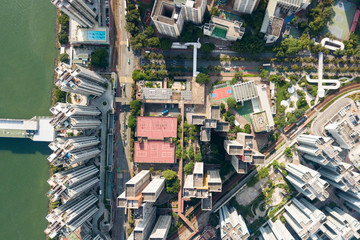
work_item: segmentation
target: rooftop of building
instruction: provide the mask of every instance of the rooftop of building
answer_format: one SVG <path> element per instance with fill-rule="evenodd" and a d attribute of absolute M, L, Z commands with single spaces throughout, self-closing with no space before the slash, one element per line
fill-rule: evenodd
<path fill-rule="evenodd" d="M 218 105 L 212 105 L 210 108 L 210 117 L 211 119 L 220 120 L 220 106 Z"/>
<path fill-rule="evenodd" d="M 230 130 L 230 126 L 229 122 L 217 122 L 217 125 L 215 130 L 219 132 L 228 132 Z"/>
<path fill-rule="evenodd" d="M 196 125 L 203 125 L 206 118 L 206 116 L 204 115 L 199 115 L 191 113 L 187 113 L 186 116 L 187 121 L 191 124 Z"/>
<path fill-rule="evenodd" d="M 137 174 L 127 182 L 126 181 L 126 185 L 129 184 L 135 184 L 148 175 L 149 179 L 150 177 L 150 171 L 148 170 L 143 170 Z"/>
<path fill-rule="evenodd" d="M 200 140 L 203 141 L 210 141 L 211 139 L 211 129 L 209 128 L 207 128 L 203 126 L 200 129 Z"/>
<path fill-rule="evenodd" d="M 161 178 L 156 178 L 152 180 L 145 188 L 142 192 L 143 193 L 155 193 L 159 188 L 165 181 L 165 179 Z"/>
<path fill-rule="evenodd" d="M 208 170 L 207 173 L 208 178 L 207 182 L 210 183 L 221 183 L 221 179 L 220 175 L 219 170 Z"/>
<path fill-rule="evenodd" d="M 203 174 L 204 172 L 204 163 L 202 162 L 196 162 L 194 166 L 194 168 L 193 173 L 196 174 Z"/>
<path fill-rule="evenodd" d="M 143 117 L 139 116 L 138 118 L 137 116 L 137 121 L 136 136 L 139 137 L 145 137 L 149 139 L 155 140 L 162 140 L 165 138 L 173 138 L 177 137 L 177 118 L 171 117 Z"/>
<path fill-rule="evenodd" d="M 107 27 L 100 27 L 95 24 L 95 26 L 91 28 L 81 28 L 79 24 L 75 21 L 70 18 L 69 25 L 69 39 L 70 43 L 77 44 L 99 44 L 108 45 L 110 44 L 109 35 L 109 28 Z"/>
<path fill-rule="evenodd" d="M 232 85 L 232 87 L 234 94 L 235 100 L 238 102 L 247 101 L 245 100 L 250 100 L 253 98 L 259 97 L 258 96 L 258 94 L 256 90 L 255 83 L 254 81 L 248 81 L 250 82 L 246 82 L 238 83 L 234 85 Z"/>
<path fill-rule="evenodd" d="M 214 29 L 212 33 L 214 35 L 221 38 L 226 38 L 230 37 L 235 38 L 240 38 L 243 36 L 245 29 L 242 28 L 242 22 L 230 20 L 218 17 L 214 15 L 211 18 L 211 22 L 215 25 Z"/>
<path fill-rule="evenodd" d="M 134 149 L 134 162 L 139 163 L 174 163 L 175 159 L 175 144 L 173 143 L 155 140 L 147 140 L 149 141 L 139 142 L 135 142 Z"/>
<path fill-rule="evenodd" d="M 271 25 L 270 23 L 269 25 L 266 32 L 267 35 L 270 35 L 278 37 L 281 35 L 283 23 L 284 23 L 284 19 L 283 18 L 275 17 L 271 17 L 272 21 Z"/>
<path fill-rule="evenodd" d="M 169 215 L 160 215 L 156 223 L 150 236 L 150 239 L 163 239 L 166 237 L 171 224 L 171 216 Z"/>

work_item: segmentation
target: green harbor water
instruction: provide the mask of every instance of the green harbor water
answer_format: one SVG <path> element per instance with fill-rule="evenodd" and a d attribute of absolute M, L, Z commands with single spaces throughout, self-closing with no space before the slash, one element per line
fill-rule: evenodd
<path fill-rule="evenodd" d="M 0 15 L 0 47 L 1 51 L 0 58 L 0 118 L 30 118 L 34 116 L 43 116 L 50 115 L 49 111 L 54 70 L 54 61 L 56 57 L 55 39 L 56 29 L 56 10 L 49 0 L 1 0 Z M 48 190 L 47 180 L 48 176 L 48 163 L 46 158 L 50 153 L 46 143 L 34 142 L 28 139 L 14 139 L 0 138 L 0 239 L 13 240 L 41 240 L 46 238 L 43 232 L 47 225 L 45 218 L 47 211 L 48 201 L 45 195 Z"/>

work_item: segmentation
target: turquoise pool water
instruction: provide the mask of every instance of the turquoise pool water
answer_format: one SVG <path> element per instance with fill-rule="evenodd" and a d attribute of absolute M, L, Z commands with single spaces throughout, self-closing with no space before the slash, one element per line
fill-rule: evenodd
<path fill-rule="evenodd" d="M 87 40 L 106 40 L 106 35 L 105 31 L 87 31 Z"/>

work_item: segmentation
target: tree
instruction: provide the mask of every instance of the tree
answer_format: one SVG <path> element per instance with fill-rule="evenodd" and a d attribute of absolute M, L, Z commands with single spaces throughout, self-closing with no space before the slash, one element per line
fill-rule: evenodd
<path fill-rule="evenodd" d="M 211 15 L 219 16 L 220 14 L 220 10 L 219 12 L 218 8 L 214 7 L 212 7 L 210 11 L 210 15 L 213 16 Z"/>
<path fill-rule="evenodd" d="M 292 151 L 290 147 L 287 147 L 284 151 L 285 156 L 291 158 L 293 155 Z"/>
<path fill-rule="evenodd" d="M 147 77 L 145 73 L 144 73 L 139 69 L 135 69 L 132 74 L 132 77 L 133 81 L 146 80 Z"/>
<path fill-rule="evenodd" d="M 188 155 L 191 160 L 195 159 L 194 158 L 194 152 L 193 145 L 191 144 L 188 151 Z"/>
<path fill-rule="evenodd" d="M 182 33 L 179 39 L 181 43 L 190 42 L 195 42 L 203 35 L 203 31 L 192 23 L 188 22 L 189 23 L 185 23 Z"/>
<path fill-rule="evenodd" d="M 168 50 L 171 49 L 172 43 L 172 41 L 170 39 L 166 38 L 161 38 L 160 41 L 160 48 L 164 50 Z"/>
<path fill-rule="evenodd" d="M 244 132 L 250 134 L 251 132 L 251 128 L 250 124 L 245 124 L 244 128 Z"/>
<path fill-rule="evenodd" d="M 202 160 L 202 156 L 201 152 L 197 152 L 195 156 L 195 161 L 197 162 L 201 162 Z"/>
<path fill-rule="evenodd" d="M 270 72 L 264 69 L 263 68 L 260 72 L 259 76 L 262 78 L 266 78 L 268 75 L 269 73 Z"/>
<path fill-rule="evenodd" d="M 227 102 L 228 108 L 234 108 L 232 109 L 236 108 L 236 102 L 235 98 L 231 97 L 227 99 Z"/>
<path fill-rule="evenodd" d="M 104 48 L 97 48 L 91 55 L 90 61 L 90 65 L 96 67 L 102 68 L 106 68 L 108 65 L 108 51 Z"/>
<path fill-rule="evenodd" d="M 308 108 L 309 108 L 308 104 L 305 97 L 303 96 L 301 97 L 300 97 L 296 104 L 298 109 L 303 108 L 307 109 Z"/>
<path fill-rule="evenodd" d="M 130 102 L 131 114 L 134 115 L 140 115 L 140 111 L 142 103 L 138 100 L 133 100 Z"/>
<path fill-rule="evenodd" d="M 192 173 L 192 169 L 194 165 L 193 161 L 191 161 L 184 166 L 184 170 L 185 174 L 191 174 Z"/>
<path fill-rule="evenodd" d="M 204 73 L 199 73 L 196 77 L 196 82 L 200 84 L 205 84 L 209 82 L 210 80 L 210 76 L 208 74 Z"/>
<path fill-rule="evenodd" d="M 204 43 L 203 45 L 202 43 L 200 50 L 205 53 L 208 53 L 214 50 L 215 49 L 215 45 L 211 43 Z"/>
<path fill-rule="evenodd" d="M 236 41 L 232 43 L 231 50 L 241 53 L 259 54 L 259 53 L 263 52 L 263 51 L 265 47 L 263 39 L 261 39 L 251 34 L 251 31 L 246 31 L 241 41 L 239 40 Z"/>
<path fill-rule="evenodd" d="M 132 115 L 130 115 L 128 119 L 128 125 L 130 129 L 135 129 L 137 123 L 137 119 L 136 116 Z"/>
<path fill-rule="evenodd" d="M 63 30 L 61 30 L 58 36 L 59 43 L 62 44 L 67 44 L 68 42 L 68 37 L 67 33 Z"/>
<path fill-rule="evenodd" d="M 63 25 L 67 25 L 69 22 L 69 18 L 66 14 L 62 13 L 59 17 L 58 20 L 59 24 Z"/>
<path fill-rule="evenodd" d="M 236 84 L 238 82 L 243 80 L 243 73 L 242 71 L 238 71 L 234 74 L 234 78 L 232 78 L 231 83 L 232 84 Z"/>
<path fill-rule="evenodd" d="M 286 39 L 282 41 L 280 46 L 274 49 L 277 51 L 277 56 L 281 57 L 294 55 L 301 51 L 301 50 L 305 49 L 306 45 L 303 44 L 305 43 L 300 41 L 300 40 L 293 38 L 286 38 Z"/>
<path fill-rule="evenodd" d="M 178 192 L 180 188 L 180 181 L 177 177 L 177 173 L 175 171 L 168 169 L 164 171 L 163 172 L 163 176 L 166 182 L 166 192 L 171 193 L 178 193 Z"/>
<path fill-rule="evenodd" d="M 164 170 L 162 174 L 165 180 L 168 181 L 172 181 L 176 179 L 177 177 L 177 173 L 174 171 L 170 169 L 166 169 L 168 170 Z"/>
<path fill-rule="evenodd" d="M 66 53 L 62 53 L 64 54 L 60 54 L 59 59 L 61 62 L 67 63 L 69 60 L 69 55 Z"/>
<path fill-rule="evenodd" d="M 160 45 L 160 41 L 158 37 L 153 37 L 149 39 L 148 40 L 148 46 L 151 47 L 158 47 Z"/>

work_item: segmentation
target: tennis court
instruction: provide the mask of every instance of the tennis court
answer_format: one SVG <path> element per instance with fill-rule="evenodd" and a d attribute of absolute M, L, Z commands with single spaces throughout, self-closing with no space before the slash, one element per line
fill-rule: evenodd
<path fill-rule="evenodd" d="M 327 27 L 327 31 L 325 32 L 329 32 L 337 38 L 342 40 L 346 40 L 348 37 L 351 26 L 354 19 L 355 13 L 357 8 L 355 4 L 354 3 L 343 0 L 338 0 L 332 7 L 333 10 L 335 14 L 333 18 L 328 22 Z"/>
<path fill-rule="evenodd" d="M 212 101 L 215 101 L 227 99 L 227 98 L 232 97 L 232 90 L 230 86 L 214 89 L 211 92 Z"/>

